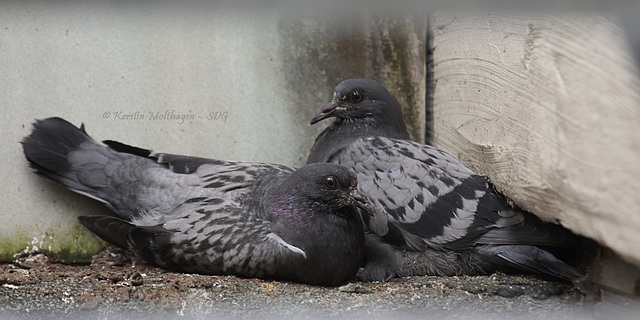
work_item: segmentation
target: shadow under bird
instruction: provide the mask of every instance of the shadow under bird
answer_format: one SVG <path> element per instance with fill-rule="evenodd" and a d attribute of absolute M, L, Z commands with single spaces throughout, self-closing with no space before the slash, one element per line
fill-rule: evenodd
<path fill-rule="evenodd" d="M 393 264 L 373 251 L 367 255 L 367 266 L 361 276 L 367 280 L 385 280 L 395 275 L 468 275 L 517 270 L 536 273 L 555 278 L 573 280 L 583 276 L 579 270 L 557 258 L 552 252 L 568 249 L 576 245 L 577 237 L 558 225 L 543 222 L 533 214 L 511 207 L 503 196 L 497 192 L 487 177 L 476 174 L 451 155 L 430 146 L 410 141 L 398 101 L 384 86 L 374 80 L 362 79 L 349 79 L 338 84 L 334 91 L 332 101 L 310 120 L 311 125 L 333 116 L 336 120 L 318 136 L 308 157 L 307 163 L 336 163 L 354 170 L 358 177 L 360 191 L 387 216 L 371 218 L 364 216 L 366 222 L 387 220 L 388 229 L 378 233 L 384 242 L 393 246 L 398 262 Z"/>
<path fill-rule="evenodd" d="M 313 164 L 297 169 L 273 164 L 225 161 L 152 152 L 112 141 L 105 141 L 106 147 L 88 136 L 83 127 L 78 128 L 59 117 L 35 121 L 33 132 L 22 141 L 24 153 L 36 173 L 82 195 L 101 201 L 114 211 L 117 216 L 81 216 L 81 223 L 101 238 L 112 244 L 129 250 L 142 261 L 175 271 L 208 274 L 232 274 L 247 277 L 273 278 L 317 285 L 338 285 L 352 278 L 363 264 L 365 239 L 360 210 L 368 214 L 368 208 L 357 188 L 357 177 L 349 170 L 336 164 Z"/>

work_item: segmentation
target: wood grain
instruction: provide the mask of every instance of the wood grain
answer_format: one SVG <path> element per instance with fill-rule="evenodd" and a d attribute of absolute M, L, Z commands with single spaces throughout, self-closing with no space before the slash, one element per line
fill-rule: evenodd
<path fill-rule="evenodd" d="M 519 206 L 538 215 L 545 220 L 558 222 L 579 234 L 590 237 L 611 248 L 626 260 L 640 266 L 640 121 L 640 99 L 637 73 L 623 34 L 614 22 L 598 15 L 491 15 L 485 14 L 463 15 L 436 14 L 432 26 L 434 71 L 434 144 L 457 157 L 474 170 L 490 177 L 497 187 Z"/>

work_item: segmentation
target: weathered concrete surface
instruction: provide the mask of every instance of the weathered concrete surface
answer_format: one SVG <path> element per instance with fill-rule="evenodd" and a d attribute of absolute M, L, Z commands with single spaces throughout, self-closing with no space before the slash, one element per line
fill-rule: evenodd
<path fill-rule="evenodd" d="M 579 295 L 563 286 L 549 285 L 536 279 L 522 278 L 504 280 L 500 277 L 447 278 L 427 277 L 413 277 L 382 284 L 361 284 L 372 293 L 365 294 L 341 292 L 338 288 L 321 288 L 289 283 L 242 279 L 231 277 L 207 277 L 196 275 L 185 275 L 176 280 L 178 284 L 168 282 L 161 276 L 144 277 L 146 283 L 139 286 L 132 286 L 127 283 L 110 283 L 106 279 L 95 284 L 65 280 L 48 281 L 38 285 L 6 286 L 0 288 L 3 319 L 38 319 L 47 318 L 84 319 L 177 319 L 181 318 L 196 319 L 283 319 L 471 319 L 593 319 L 594 315 L 583 304 Z M 206 283 L 204 287 L 190 286 L 190 282 Z"/>
<path fill-rule="evenodd" d="M 317 133 L 323 129 L 321 125 L 308 127 L 308 120 L 329 101 L 333 87 L 346 77 L 371 77 L 385 82 L 416 111 L 406 111 L 414 139 L 422 139 L 424 128 L 425 55 L 426 13 L 417 12 L 415 17 L 331 16 L 290 16 L 231 7 L 183 6 L 148 6 L 97 4 L 0 4 L 0 105 L 3 115 L 0 119 L 0 128 L 4 142 L 0 147 L 0 179 L 11 182 L 0 185 L 4 208 L 0 213 L 0 260 L 10 260 L 15 252 L 35 247 L 49 249 L 62 261 L 86 260 L 103 245 L 77 223 L 76 216 L 84 214 L 108 213 L 102 205 L 66 191 L 32 174 L 22 154 L 19 141 L 30 132 L 33 120 L 60 115 L 75 124 L 85 123 L 88 133 L 98 140 L 110 139 L 154 150 L 232 160 L 271 162 L 297 166 L 302 165 Z"/>
<path fill-rule="evenodd" d="M 242 279 L 231 276 L 207 276 L 171 273 L 161 269 L 131 263 L 121 250 L 110 250 L 99 254 L 90 266 L 74 266 L 50 264 L 42 253 L 21 257 L 16 265 L 0 265 L 0 311 L 3 319 L 30 319 L 53 318 L 78 319 L 176 319 L 180 318 L 199 319 L 251 319 L 256 318 L 279 319 L 283 318 L 296 319 L 441 319 L 591 319 L 596 315 L 589 299 L 585 299 L 571 284 L 544 281 L 533 277 L 496 275 L 477 277 L 409 277 L 385 283 L 352 283 L 346 288 L 326 288 L 291 283 L 252 279 Z M 620 314 L 628 314 L 636 309 L 624 307 Z M 349 293 L 353 289 L 363 293 Z"/>
<path fill-rule="evenodd" d="M 640 87 L 635 66 L 622 32 L 612 21 L 597 15 L 577 14 L 555 15 L 490 15 L 486 14 L 458 15 L 438 14 L 433 21 L 434 103 L 435 144 L 460 159 L 475 171 L 490 177 L 497 187 L 521 207 L 547 220 L 558 222 L 577 233 L 593 239 L 613 249 L 628 261 L 640 266 L 640 197 L 636 194 L 640 187 Z"/>

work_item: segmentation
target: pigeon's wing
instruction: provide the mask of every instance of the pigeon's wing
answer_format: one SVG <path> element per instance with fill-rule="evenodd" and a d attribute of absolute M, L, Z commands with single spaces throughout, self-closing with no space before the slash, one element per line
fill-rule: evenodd
<path fill-rule="evenodd" d="M 287 243 L 271 230 L 270 222 L 260 219 L 251 218 L 242 210 L 229 202 L 218 199 L 203 199 L 198 201 L 188 202 L 176 209 L 164 223 L 155 225 L 139 225 L 145 218 L 128 222 L 114 217 L 98 216 L 81 217 L 81 222 L 90 230 L 105 240 L 115 245 L 129 249 L 145 262 L 154 264 L 176 271 L 209 274 L 233 274 L 250 277 L 261 277 L 284 278 L 306 260 L 306 253 L 301 249 Z"/>
<path fill-rule="evenodd" d="M 332 156 L 330 161 L 352 168 L 357 174 L 361 191 L 369 197 L 372 202 L 386 209 L 390 223 L 389 232 L 385 239 L 395 244 L 401 243 L 413 249 L 422 250 L 426 246 L 434 248 L 460 249 L 467 248 L 477 243 L 510 243 L 534 240 L 542 241 L 548 237 L 546 230 L 538 229 L 542 224 L 529 225 L 521 211 L 513 210 L 493 188 L 487 178 L 475 174 L 456 159 L 440 150 L 410 141 L 378 137 L 359 138 Z M 520 237 L 515 231 L 520 228 L 528 229 L 530 232 Z"/>
<path fill-rule="evenodd" d="M 106 140 L 102 142 L 113 150 L 123 153 L 127 153 L 145 158 L 157 159 L 157 162 L 168 165 L 173 172 L 187 174 L 195 172 L 200 165 L 205 164 L 213 164 L 224 165 L 227 161 L 197 157 L 178 155 L 163 153 L 155 153 L 150 150 L 128 145 L 117 141 L 110 140 Z"/>
<path fill-rule="evenodd" d="M 187 203 L 200 203 L 224 206 L 229 210 L 235 207 L 243 207 L 247 215 L 257 219 L 270 219 L 268 210 L 263 210 L 261 200 L 268 191 L 287 177 L 293 172 L 293 168 L 281 165 L 262 163 L 223 161 L 213 160 L 208 163 L 209 159 L 160 153 L 152 153 L 149 157 L 156 159 L 157 163 L 168 165 L 171 171 L 183 176 L 183 184 L 171 185 L 168 180 L 164 189 L 158 192 L 171 193 L 173 206 L 164 210 L 144 210 L 133 218 L 138 220 L 137 224 L 148 225 L 163 223 L 179 212 L 183 211 Z"/>
<path fill-rule="evenodd" d="M 111 159 L 104 164 L 94 165 L 95 169 L 76 173 L 80 181 L 100 180 L 100 182 L 84 183 L 89 186 L 104 184 L 106 188 L 98 189 L 109 191 L 99 195 L 105 202 L 122 217 L 127 218 L 140 212 L 153 211 L 163 213 L 170 212 L 183 202 L 201 198 L 233 198 L 245 193 L 247 188 L 252 187 L 258 177 L 271 175 L 275 179 L 287 176 L 294 170 L 290 167 L 274 164 L 228 161 L 164 153 L 159 153 L 113 141 L 103 141 L 110 149 L 94 151 L 103 153 Z"/>
<path fill-rule="evenodd" d="M 241 183 L 251 181 L 248 176 L 254 177 L 265 170 L 280 172 L 287 175 L 295 170 L 291 167 L 275 164 L 232 161 L 228 161 L 198 157 L 156 152 L 150 150 L 128 145 L 116 141 L 108 140 L 102 141 L 112 149 L 122 153 L 126 153 L 152 159 L 159 164 L 167 165 L 171 172 L 182 174 L 191 174 L 196 172 L 201 166 L 206 165 L 205 174 L 209 176 L 217 176 L 222 181 L 226 179 L 230 182 Z"/>

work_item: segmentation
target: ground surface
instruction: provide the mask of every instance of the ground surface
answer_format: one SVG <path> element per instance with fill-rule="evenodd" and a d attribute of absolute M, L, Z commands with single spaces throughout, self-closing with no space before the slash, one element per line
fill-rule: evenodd
<path fill-rule="evenodd" d="M 0 319 L 30 319 L 53 318 L 78 319 L 204 319 L 225 318 L 352 319 L 442 319 L 593 319 L 590 305 L 571 284 L 546 281 L 530 276 L 509 276 L 500 274 L 476 277 L 408 277 L 384 283 L 367 283 L 353 282 L 345 287 L 325 288 L 292 283 L 253 279 L 244 279 L 231 276 L 208 276 L 172 273 L 162 269 L 132 263 L 124 251 L 110 248 L 97 255 L 90 266 L 75 266 L 51 263 L 46 255 L 37 253 L 18 258 L 13 264 L 0 264 Z"/>

